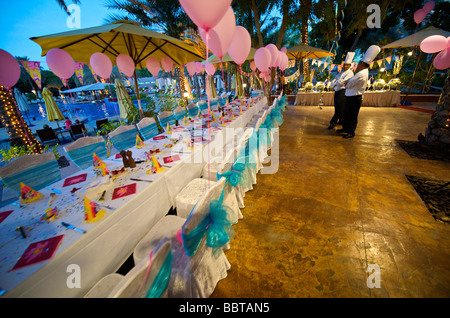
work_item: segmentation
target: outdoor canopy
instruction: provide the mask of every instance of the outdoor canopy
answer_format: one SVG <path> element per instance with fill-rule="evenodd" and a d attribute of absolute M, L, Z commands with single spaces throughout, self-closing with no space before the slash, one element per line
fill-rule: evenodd
<path fill-rule="evenodd" d="M 82 86 L 75 88 L 69 90 L 61 91 L 61 94 L 75 93 L 78 92 L 87 91 L 91 91 L 102 90 L 107 89 L 107 86 L 112 84 L 102 83 L 93 83 L 95 84 L 91 84 Z"/>
<path fill-rule="evenodd" d="M 433 35 L 441 35 L 446 37 L 450 37 L 450 32 L 439 29 L 435 27 L 431 26 L 406 37 L 393 42 L 382 47 L 382 49 L 388 49 L 403 48 L 419 46 L 422 41 L 426 38 Z"/>

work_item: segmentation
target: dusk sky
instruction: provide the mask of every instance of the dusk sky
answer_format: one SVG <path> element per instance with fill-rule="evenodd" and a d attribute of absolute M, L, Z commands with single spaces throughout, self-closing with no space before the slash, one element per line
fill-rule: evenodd
<path fill-rule="evenodd" d="M 2 6 L 0 13 L 0 24 L 3 32 L 0 38 L 0 48 L 7 51 L 14 56 L 26 56 L 32 61 L 39 61 L 44 69 L 48 69 L 45 61 L 45 57 L 41 57 L 42 50 L 39 45 L 30 39 L 30 37 L 35 37 L 73 30 L 67 26 L 68 15 L 60 7 L 55 0 L 33 1 L 35 0 L 11 1 L 1 0 Z M 82 0 L 80 5 L 81 19 L 81 28 L 93 27 L 104 24 L 104 19 L 108 16 L 108 11 L 104 4 L 105 0 Z M 67 5 L 72 4 L 68 0 Z"/>

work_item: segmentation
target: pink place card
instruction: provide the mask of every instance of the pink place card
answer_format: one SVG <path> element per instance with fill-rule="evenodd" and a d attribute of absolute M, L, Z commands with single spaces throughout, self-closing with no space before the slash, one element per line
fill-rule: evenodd
<path fill-rule="evenodd" d="M 134 183 L 132 184 L 116 188 L 113 193 L 112 200 L 113 200 L 124 197 L 130 195 L 135 194 L 136 192 L 136 183 Z"/>
<path fill-rule="evenodd" d="M 120 153 L 118 153 L 115 155 L 115 159 L 121 159 L 122 157 Z"/>
<path fill-rule="evenodd" d="M 12 271 L 32 265 L 48 260 L 53 257 L 53 256 L 62 242 L 64 235 L 60 235 L 55 237 L 40 241 L 36 242 L 30 244 L 21 257 L 18 261 L 10 271 Z"/>
<path fill-rule="evenodd" d="M 0 212 L 0 223 L 1 223 L 15 210 L 10 210 L 6 211 Z"/>
<path fill-rule="evenodd" d="M 197 137 L 193 139 L 194 144 L 195 143 L 199 143 L 208 141 L 209 140 L 203 137 Z"/>
<path fill-rule="evenodd" d="M 161 136 L 157 136 L 153 137 L 153 140 L 161 140 L 167 138 L 163 135 L 159 135 Z"/>
<path fill-rule="evenodd" d="M 87 175 L 86 173 L 83 174 L 71 177 L 65 179 L 63 186 L 64 187 L 75 184 L 86 181 Z"/>
<path fill-rule="evenodd" d="M 166 164 L 174 162 L 180 160 L 180 159 L 179 155 L 173 155 L 175 156 L 170 156 L 163 158 L 164 163 Z"/>

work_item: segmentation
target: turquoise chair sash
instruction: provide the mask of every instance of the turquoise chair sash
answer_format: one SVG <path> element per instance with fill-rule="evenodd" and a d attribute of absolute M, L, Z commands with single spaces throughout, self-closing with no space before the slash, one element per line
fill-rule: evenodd
<path fill-rule="evenodd" d="M 153 123 L 149 125 L 142 128 L 139 128 L 139 130 L 141 134 L 145 140 L 148 140 L 159 134 L 159 132 L 158 127 L 156 123 Z"/>
<path fill-rule="evenodd" d="M 234 230 L 232 227 L 232 222 L 228 220 L 228 215 L 231 215 L 232 211 L 229 207 L 223 204 L 224 194 L 225 187 L 219 199 L 220 200 L 211 200 L 210 205 L 210 210 L 208 214 L 190 233 L 186 234 L 182 233 L 183 247 L 187 256 L 191 256 L 195 255 L 202 240 L 206 233 L 206 245 L 213 249 L 213 254 L 217 256 L 223 249 L 222 249 L 225 244 L 231 241 L 234 235 Z"/>
<path fill-rule="evenodd" d="M 199 107 L 197 106 L 190 108 L 188 110 L 190 116 L 192 117 L 197 115 L 199 110 Z"/>
<path fill-rule="evenodd" d="M 146 298 L 160 298 L 165 291 L 168 287 L 172 270 L 172 266 L 173 256 L 170 250 L 160 270 L 154 280 L 152 284 L 147 293 Z"/>
<path fill-rule="evenodd" d="M 198 103 L 198 106 L 201 112 L 202 111 L 208 109 L 208 103 L 206 102 L 202 103 Z"/>
<path fill-rule="evenodd" d="M 107 156 L 107 151 L 106 147 L 105 142 L 99 142 L 94 144 L 89 145 L 68 151 L 67 154 L 69 157 L 75 164 L 78 167 L 82 170 L 87 168 L 93 165 L 93 152 L 101 159 L 105 159 Z"/>
<path fill-rule="evenodd" d="M 20 181 L 33 189 L 37 191 L 58 181 L 61 180 L 61 176 L 60 169 L 58 163 L 56 159 L 25 169 L 10 175 L 2 179 L 4 184 L 18 194 L 20 194 Z"/>
<path fill-rule="evenodd" d="M 122 150 L 126 150 L 136 145 L 136 136 L 138 133 L 137 129 L 131 129 L 131 130 L 121 133 L 112 137 L 111 138 L 112 141 L 115 148 L 120 151 Z"/>
<path fill-rule="evenodd" d="M 175 114 L 175 118 L 180 122 L 180 121 L 184 120 L 184 117 L 188 117 L 187 113 L 184 109 L 184 111 L 182 111 L 174 113 Z"/>
<path fill-rule="evenodd" d="M 160 119 L 159 120 L 162 127 L 163 128 L 165 128 L 167 125 L 168 122 L 170 126 L 175 124 L 175 118 L 173 114 L 170 115 L 164 118 Z"/>

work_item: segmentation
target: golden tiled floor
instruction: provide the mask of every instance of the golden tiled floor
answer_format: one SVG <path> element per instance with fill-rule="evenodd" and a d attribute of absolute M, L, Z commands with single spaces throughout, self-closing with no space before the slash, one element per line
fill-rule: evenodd
<path fill-rule="evenodd" d="M 411 158 L 394 140 L 398 139 L 416 141 L 419 133 L 423 133 L 430 118 L 430 114 L 397 108 L 361 108 L 356 138 L 343 140 L 334 130 L 326 130 L 334 111 L 333 107 L 290 106 L 284 114 L 285 121 L 280 130 L 280 164 L 277 174 L 258 174 L 257 184 L 245 196 L 244 218 L 235 225 L 235 238 L 226 254 L 232 266 L 226 278 L 219 282 L 212 297 L 256 297 L 291 298 L 324 297 L 342 298 L 351 297 L 450 297 L 450 225 L 436 221 L 406 178 L 405 174 L 450 181 L 450 164 L 444 162 Z M 367 287 L 368 267 L 371 263 L 380 267 L 380 288 Z"/>

